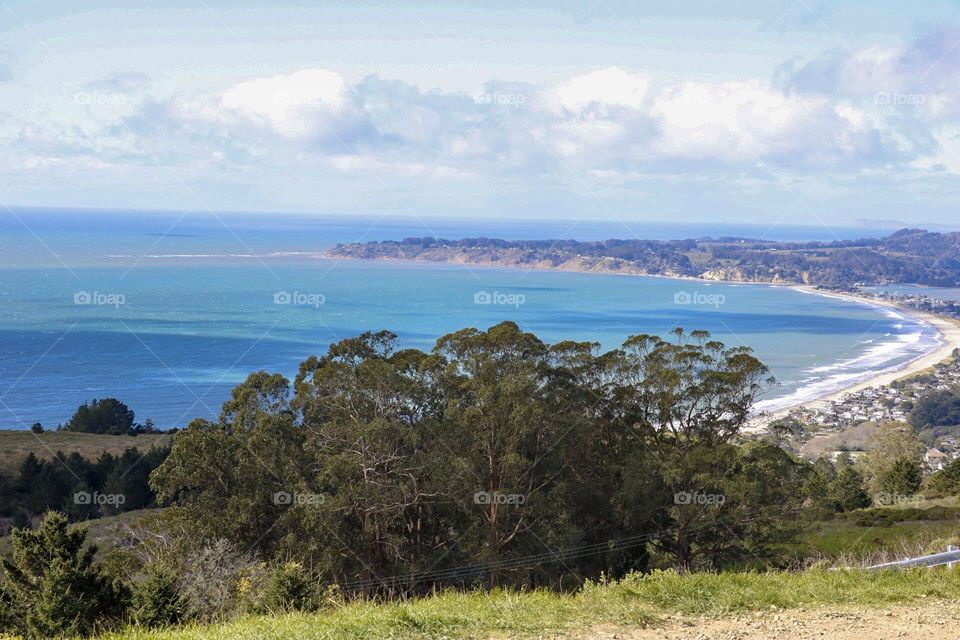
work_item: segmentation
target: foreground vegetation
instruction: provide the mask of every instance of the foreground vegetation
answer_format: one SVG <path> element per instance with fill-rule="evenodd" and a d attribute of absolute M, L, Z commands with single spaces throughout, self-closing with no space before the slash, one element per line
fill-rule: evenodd
<path fill-rule="evenodd" d="M 775 572 L 736 574 L 679 574 L 673 571 L 658 571 L 645 575 L 634 574 L 607 584 L 590 583 L 575 594 L 563 595 L 547 591 L 519 592 L 503 591 L 441 594 L 404 603 L 330 603 L 323 613 L 249 617 L 221 625 L 203 625 L 164 631 L 149 631 L 132 628 L 106 637 L 116 640 L 129 639 L 209 640 L 215 638 L 356 640 L 370 638 L 408 638 L 415 639 L 525 637 L 536 638 L 556 633 L 582 637 L 592 629 L 616 627 L 633 628 L 657 624 L 664 615 L 676 613 L 722 616 L 744 611 L 819 607 L 834 604 L 874 607 L 927 599 L 960 599 L 960 570 L 937 569 L 902 572 L 881 572 L 809 570 L 797 573 Z"/>
<path fill-rule="evenodd" d="M 660 625 L 668 614 L 720 617 L 744 612 L 844 606 L 875 607 L 960 598 L 960 569 L 941 568 L 901 571 L 828 570 L 819 567 L 796 572 L 680 573 L 674 570 L 631 573 L 616 581 L 588 581 L 571 594 L 548 590 L 475 589 L 468 592 L 449 591 L 402 602 L 350 598 L 334 587 L 317 593 L 312 613 L 296 611 L 289 598 L 306 595 L 298 566 L 291 565 L 269 578 L 264 598 L 245 600 L 245 614 L 207 623 L 178 625 L 185 602 L 158 573 L 128 591 L 126 585 L 113 581 L 92 560 L 95 550 L 84 550 L 82 530 L 69 531 L 63 516 L 52 515 L 36 530 L 18 532 L 13 563 L 6 563 L 6 601 L 28 624 L 26 634 L 32 637 L 73 637 L 77 633 L 111 640 L 136 639 L 204 640 L 215 638 L 299 639 L 410 638 L 414 639 L 569 636 L 580 637 L 594 629 L 630 629 Z M 123 628 L 112 632 L 100 624 L 92 627 L 62 627 L 52 615 L 58 608 L 69 608 L 69 620 L 89 619 L 90 612 L 102 615 L 122 607 L 124 598 L 131 602 L 132 620 Z M 220 565 L 230 555 L 217 553 L 207 560 Z M 245 597 L 231 589 L 219 592 L 226 597 Z M 9 625 L 11 610 L 0 608 Z M 252 573 L 244 590 L 249 597 Z"/>
<path fill-rule="evenodd" d="M 444 633 L 448 622 L 431 617 L 429 607 L 451 602 L 455 633 L 482 633 L 497 617 L 472 621 L 469 602 L 501 610 L 532 633 L 564 624 L 611 622 L 628 615 L 633 624 L 663 609 L 708 605 L 727 610 L 757 605 L 915 597 L 895 578 L 862 576 L 863 585 L 846 588 L 839 574 L 784 574 L 781 570 L 805 565 L 805 545 L 858 549 L 856 536 L 926 522 L 939 539 L 916 543 L 953 544 L 958 512 L 948 497 L 960 494 L 960 462 L 923 480 L 922 446 L 910 424 L 890 423 L 878 430 L 871 452 L 853 464 L 849 460 L 805 462 L 778 445 L 776 429 L 765 439 L 744 438 L 740 432 L 757 394 L 770 382 L 766 369 L 747 348 L 728 348 L 703 332 L 631 336 L 621 348 L 603 353 L 594 343 L 546 343 L 508 321 L 484 331 L 469 328 L 441 337 L 431 352 L 398 348 L 391 332 L 369 333 L 331 345 L 326 355 L 305 360 L 295 381 L 258 371 L 234 389 L 217 421 L 197 420 L 173 436 L 171 449 L 86 459 L 60 455 L 44 464 L 29 455 L 0 488 L 22 506 L 0 582 L 0 629 L 34 638 L 96 635 L 123 628 L 159 629 L 204 624 L 264 624 L 248 616 L 290 614 L 291 624 L 361 625 L 367 614 L 378 624 L 407 624 L 414 633 Z M 75 521 L 156 505 L 163 508 L 152 517 L 131 519 L 105 554 L 89 547 Z M 118 400 L 85 405 L 83 427 L 99 433 L 127 433 L 134 416 Z M 919 491 L 947 500 L 931 509 L 916 508 Z M 421 617 L 406 605 L 370 604 L 431 597 L 411 607 L 428 607 Z M 531 598 L 545 602 L 534 612 L 522 611 Z M 763 575 L 737 575 L 745 570 L 767 570 Z M 685 577 L 658 571 L 676 567 Z M 671 595 L 682 583 L 689 595 Z M 34 517 L 40 507 L 58 511 Z"/>

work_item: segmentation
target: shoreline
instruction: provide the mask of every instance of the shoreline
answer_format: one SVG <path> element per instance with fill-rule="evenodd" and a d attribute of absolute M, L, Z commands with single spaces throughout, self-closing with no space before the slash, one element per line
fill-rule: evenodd
<path fill-rule="evenodd" d="M 955 350 L 960 349 L 960 320 L 902 306 L 886 301 L 870 299 L 847 293 L 820 291 L 809 285 L 794 285 L 790 288 L 806 293 L 842 299 L 851 302 L 894 309 L 934 328 L 937 332 L 941 343 L 939 347 L 923 355 L 917 357 L 892 370 L 881 370 L 868 378 L 820 396 L 771 411 L 759 414 L 750 420 L 755 423 L 753 429 L 787 416 L 792 412 L 801 408 L 824 409 L 848 396 L 870 388 L 877 388 L 889 385 L 896 381 L 916 375 L 951 358 Z"/>
<path fill-rule="evenodd" d="M 954 351 L 960 348 L 960 320 L 914 309 L 885 301 L 871 299 L 848 293 L 818 290 L 812 285 L 770 282 L 755 282 L 707 279 L 690 276 L 672 276 L 599 270 L 584 270 L 544 267 L 536 265 L 499 265 L 484 263 L 422 260 L 398 258 L 360 258 L 328 255 L 324 250 L 322 257 L 328 259 L 341 259 L 372 262 L 398 262 L 415 264 L 463 266 L 509 270 L 578 273 L 593 275 L 612 275 L 655 278 L 709 284 L 716 284 L 785 287 L 805 293 L 844 300 L 853 303 L 894 309 L 934 328 L 938 334 L 940 346 L 891 370 L 880 370 L 863 380 L 810 399 L 801 401 L 753 416 L 747 429 L 755 429 L 783 417 L 800 408 L 822 409 L 846 396 L 870 388 L 886 386 L 895 381 L 917 374 L 952 357 Z"/>

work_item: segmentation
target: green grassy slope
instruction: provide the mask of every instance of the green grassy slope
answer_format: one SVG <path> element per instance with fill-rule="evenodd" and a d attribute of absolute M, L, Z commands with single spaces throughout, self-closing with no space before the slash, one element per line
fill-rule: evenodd
<path fill-rule="evenodd" d="M 600 627 L 638 628 L 655 622 L 659 617 L 674 613 L 724 616 L 744 611 L 842 605 L 869 607 L 934 599 L 955 599 L 960 597 L 960 569 L 942 569 L 895 572 L 834 571 L 814 570 L 795 573 L 713 574 L 679 575 L 673 571 L 631 576 L 617 583 L 589 586 L 575 595 L 560 595 L 540 591 L 524 593 L 504 592 L 459 594 L 449 593 L 402 603 L 381 604 L 352 603 L 320 614 L 252 617 L 229 623 L 163 631 L 128 630 L 108 636 L 111 640 L 208 640 L 225 638 L 358 640 L 362 638 L 408 638 L 413 639 L 583 636 L 588 629 Z"/>

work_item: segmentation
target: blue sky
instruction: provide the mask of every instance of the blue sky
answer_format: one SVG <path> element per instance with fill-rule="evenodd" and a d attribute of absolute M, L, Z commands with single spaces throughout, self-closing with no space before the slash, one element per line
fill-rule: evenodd
<path fill-rule="evenodd" d="M 682 1 L 510 2 L 219 2 L 206 0 L 143 8 L 116 2 L 0 2 L 0 203 L 7 205 L 397 215 L 539 217 L 849 225 L 861 221 L 960 225 L 960 4 L 953 2 Z"/>

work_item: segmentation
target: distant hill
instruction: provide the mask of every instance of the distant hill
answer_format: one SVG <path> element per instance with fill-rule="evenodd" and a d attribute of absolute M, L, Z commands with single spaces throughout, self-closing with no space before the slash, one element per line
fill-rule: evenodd
<path fill-rule="evenodd" d="M 729 237 L 666 241 L 644 240 L 612 240 L 589 242 L 569 240 L 530 240 L 510 241 L 485 237 L 450 240 L 425 237 L 392 241 L 340 244 L 326 253 L 329 257 L 384 260 L 408 260 L 609 273 L 622 273 L 750 282 L 802 284 L 848 289 L 860 284 L 910 283 L 933 286 L 960 286 L 960 232 L 936 233 L 918 229 L 904 229 L 884 238 L 826 242 L 785 242 Z"/>

